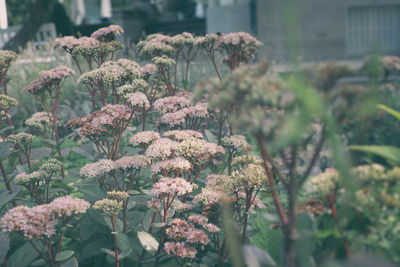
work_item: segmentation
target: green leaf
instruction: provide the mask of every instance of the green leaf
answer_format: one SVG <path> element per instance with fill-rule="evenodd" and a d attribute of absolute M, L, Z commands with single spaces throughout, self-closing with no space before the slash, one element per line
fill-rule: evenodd
<path fill-rule="evenodd" d="M 40 148 L 32 149 L 31 154 L 31 159 L 38 160 L 39 160 L 50 155 L 51 151 L 51 149 L 46 147 L 44 147 Z"/>
<path fill-rule="evenodd" d="M 150 228 L 150 227 L 154 213 L 155 211 L 153 209 L 149 209 L 146 213 L 144 217 L 143 218 L 143 226 L 144 230 L 148 231 Z"/>
<path fill-rule="evenodd" d="M 399 112 L 384 105 L 377 105 L 378 108 L 385 111 L 390 114 L 396 118 L 400 120 L 400 112 Z"/>
<path fill-rule="evenodd" d="M 119 254 L 119 260 L 123 260 L 122 259 L 127 257 L 131 254 L 132 250 L 132 248 L 129 248 L 129 250 L 123 251 Z"/>
<path fill-rule="evenodd" d="M 33 266 L 43 266 L 47 264 L 45 260 L 41 258 L 41 259 L 36 260 L 29 265 Z"/>
<path fill-rule="evenodd" d="M 115 258 L 115 252 L 111 250 L 105 248 L 101 248 L 101 252 L 102 251 L 107 254 Z"/>
<path fill-rule="evenodd" d="M 10 195 L 8 191 L 6 191 L 0 194 L 0 207 L 4 206 L 6 204 L 12 200 L 17 196 L 18 192 L 14 192 L 11 194 Z"/>
<path fill-rule="evenodd" d="M 73 255 L 75 252 L 71 250 L 67 250 L 59 252 L 56 256 L 55 261 L 60 262 L 64 261 L 68 259 L 73 256 Z"/>
<path fill-rule="evenodd" d="M 247 266 L 252 266 L 256 267 L 261 266 L 276 266 L 276 264 L 272 257 L 269 254 L 269 253 L 259 248 L 252 246 L 248 245 L 244 245 L 242 248 L 242 252 L 244 257 L 245 263 L 246 261 Z"/>
<path fill-rule="evenodd" d="M 144 249 L 151 252 L 155 252 L 158 248 L 159 244 L 158 242 L 153 236 L 146 232 L 142 231 L 138 232 L 137 231 L 137 236 L 140 242 Z"/>
<path fill-rule="evenodd" d="M 1 232 L 0 235 L 0 262 L 3 262 L 6 255 L 9 249 L 9 238 L 7 233 Z"/>
<path fill-rule="evenodd" d="M 396 164 L 400 164 L 400 149 L 396 147 L 390 146 L 379 146 L 371 145 L 369 146 L 351 146 L 349 147 L 351 150 L 363 152 L 372 154 L 380 156 Z"/>
<path fill-rule="evenodd" d="M 8 259 L 8 263 L 10 267 L 25 267 L 30 265 L 32 261 L 34 261 L 38 254 L 33 248 L 29 242 L 26 242 L 26 243 L 18 248 Z M 38 242 L 32 241 L 33 242 L 34 242 L 36 246 L 38 246 L 39 250 L 41 250 L 43 246 Z"/>
<path fill-rule="evenodd" d="M 79 265 L 79 264 L 78 260 L 74 257 L 72 258 L 71 258 L 63 263 L 61 266 L 62 267 L 78 267 Z"/>

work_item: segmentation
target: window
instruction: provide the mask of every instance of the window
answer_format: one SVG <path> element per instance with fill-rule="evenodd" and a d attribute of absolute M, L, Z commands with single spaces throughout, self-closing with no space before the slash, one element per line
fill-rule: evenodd
<path fill-rule="evenodd" d="M 400 50 L 400 6 L 377 6 L 373 7 L 356 7 L 348 9 L 346 41 L 348 55 L 360 55 L 365 54 L 371 51 L 377 51 L 383 53 L 395 52 Z"/>

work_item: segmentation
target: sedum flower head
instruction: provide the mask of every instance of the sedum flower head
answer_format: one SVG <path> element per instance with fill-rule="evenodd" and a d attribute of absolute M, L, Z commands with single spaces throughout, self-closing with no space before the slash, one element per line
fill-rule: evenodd
<path fill-rule="evenodd" d="M 130 198 L 129 197 L 129 194 L 126 192 L 122 191 L 118 191 L 112 190 L 114 191 L 108 191 L 107 194 L 108 198 L 113 199 L 119 200 L 120 201 L 126 199 Z"/>
<path fill-rule="evenodd" d="M 176 64 L 176 61 L 174 59 L 167 57 L 169 56 L 164 55 L 159 57 L 154 57 L 152 58 L 152 62 L 159 68 L 168 68 Z"/>
<path fill-rule="evenodd" d="M 267 180 L 267 176 L 266 176 L 264 168 L 261 165 L 257 164 L 248 164 L 247 166 L 238 170 L 233 172 L 232 177 L 240 184 L 255 186 L 261 187 Z"/>
<path fill-rule="evenodd" d="M 307 183 L 310 187 L 311 191 L 322 195 L 323 196 L 329 196 L 332 190 L 336 188 L 337 181 L 338 183 L 339 173 L 334 169 L 328 169 L 324 172 L 319 174 L 318 175 L 311 178 L 307 181 Z"/>
<path fill-rule="evenodd" d="M 149 109 L 150 108 L 150 104 L 145 94 L 141 93 L 142 92 L 139 92 L 135 93 L 129 93 L 125 95 L 125 99 L 126 99 L 128 103 L 134 107 L 145 109 Z"/>
<path fill-rule="evenodd" d="M 156 158 L 165 159 L 171 156 L 177 147 L 177 142 L 167 138 L 161 138 L 157 139 L 149 145 L 145 152 L 148 157 L 152 158 Z"/>
<path fill-rule="evenodd" d="M 19 102 L 14 98 L 3 94 L 0 94 L 0 118 L 10 118 L 9 109 L 12 107 L 17 106 Z"/>
<path fill-rule="evenodd" d="M 27 185 L 41 181 L 43 177 L 46 174 L 42 171 L 36 171 L 29 174 L 23 173 L 17 174 L 14 179 L 14 182 L 17 184 L 23 185 Z"/>
<path fill-rule="evenodd" d="M 91 37 L 96 39 L 102 42 L 108 42 L 114 40 L 116 36 L 120 35 L 120 34 L 124 33 L 124 31 L 120 26 L 116 25 L 109 25 L 111 26 L 101 28 L 91 34 Z"/>
<path fill-rule="evenodd" d="M 123 204 L 122 201 L 119 201 L 115 199 L 111 199 L 105 198 L 106 199 L 99 200 L 94 203 L 93 208 L 95 209 L 102 210 L 106 216 L 113 216 L 118 214 L 123 208 Z"/>
<path fill-rule="evenodd" d="M 191 137 L 195 138 L 202 139 L 203 137 L 202 133 L 192 130 L 172 130 L 164 133 L 163 136 L 166 137 L 177 140 L 178 141 L 182 141 L 186 139 Z"/>
<path fill-rule="evenodd" d="M 4 214 L 0 221 L 0 226 L 4 231 L 11 232 L 22 232 L 25 237 L 29 239 L 36 238 L 41 239 L 45 236 L 49 238 L 56 232 L 57 224 L 59 223 L 59 219 L 63 217 L 68 217 L 86 212 L 90 205 L 87 201 L 81 199 L 73 198 L 69 196 L 55 198 L 51 203 L 35 206 L 36 207 L 18 206 L 14 207 Z"/>
<path fill-rule="evenodd" d="M 22 133 L 13 134 L 8 136 L 7 139 L 10 142 L 16 144 L 21 144 L 25 146 L 29 146 L 33 141 L 35 137 L 34 135 L 28 133 L 20 132 Z"/>
<path fill-rule="evenodd" d="M 129 84 L 122 86 L 121 87 L 117 89 L 117 93 L 120 95 L 124 96 L 129 93 L 134 93 L 138 91 L 143 91 L 148 85 L 148 84 L 145 80 L 138 78 L 140 79 L 135 79 Z"/>
<path fill-rule="evenodd" d="M 162 177 L 159 182 L 155 183 L 153 186 L 152 192 L 157 196 L 164 194 L 179 195 L 177 196 L 185 195 L 191 192 L 192 192 L 193 188 L 191 184 L 184 179 L 182 178 L 174 178 Z"/>
<path fill-rule="evenodd" d="M 167 171 L 167 172 L 172 171 L 186 171 L 192 169 L 192 165 L 189 161 L 182 157 L 177 157 L 177 158 L 160 161 L 156 163 L 151 166 L 151 171 L 154 173 L 162 172 Z"/>
<path fill-rule="evenodd" d="M 115 170 L 116 166 L 115 162 L 111 160 L 107 159 L 103 159 L 93 163 L 88 163 L 83 166 L 80 171 L 80 175 L 84 176 L 88 178 L 93 179 L 106 174 L 111 171 Z"/>
<path fill-rule="evenodd" d="M 40 130 L 43 130 L 45 126 L 50 124 L 52 120 L 51 115 L 48 114 L 50 113 L 44 112 L 36 112 L 30 118 L 25 121 L 25 124 L 30 127 Z"/>
<path fill-rule="evenodd" d="M 148 145 L 154 141 L 160 138 L 160 134 L 158 132 L 152 131 L 142 131 L 144 132 L 139 132 L 135 134 L 131 137 L 129 141 L 132 145 L 137 146 L 141 144 L 145 144 Z"/>
<path fill-rule="evenodd" d="M 148 157 L 141 155 L 135 155 L 133 156 L 125 156 L 119 159 L 114 162 L 116 168 L 125 170 L 134 169 L 138 169 L 146 167 L 150 162 L 150 160 Z"/>
<path fill-rule="evenodd" d="M 51 158 L 45 162 L 40 166 L 40 170 L 41 170 L 49 174 L 53 174 L 57 172 L 58 171 L 60 171 L 63 165 L 61 161 L 57 160 L 58 159 Z"/>
<path fill-rule="evenodd" d="M 15 60 L 17 58 L 17 54 L 14 52 L 7 50 L 0 50 L 0 75 L 5 75 L 9 67 L 11 62 Z"/>

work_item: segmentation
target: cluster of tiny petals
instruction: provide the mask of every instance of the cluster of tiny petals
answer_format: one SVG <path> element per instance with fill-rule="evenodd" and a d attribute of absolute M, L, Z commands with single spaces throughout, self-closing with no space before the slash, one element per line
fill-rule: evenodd
<path fill-rule="evenodd" d="M 163 136 L 166 137 L 174 139 L 178 141 L 182 141 L 190 137 L 199 138 L 197 139 L 202 139 L 203 137 L 202 133 L 192 130 L 172 130 L 164 133 Z"/>
<path fill-rule="evenodd" d="M 60 80 L 69 76 L 70 76 L 74 75 L 74 71 L 70 68 L 66 66 L 59 66 L 49 70 L 45 70 L 40 72 L 39 74 L 40 78 L 44 79 L 45 80 Z"/>
<path fill-rule="evenodd" d="M 118 214 L 123 208 L 123 202 L 115 199 L 111 199 L 105 198 L 106 199 L 99 200 L 94 203 L 93 208 L 95 209 L 102 210 L 106 216 L 112 216 Z"/>
<path fill-rule="evenodd" d="M 17 174 L 14 179 L 14 182 L 17 184 L 24 185 L 31 184 L 29 183 L 40 181 L 44 174 L 42 171 L 36 171 L 29 174 L 23 173 Z"/>
<path fill-rule="evenodd" d="M 202 215 L 198 214 L 196 214 L 189 216 L 188 219 L 193 222 L 197 224 L 202 226 L 208 223 L 208 218 Z"/>
<path fill-rule="evenodd" d="M 157 196 L 164 194 L 170 194 L 175 195 L 175 194 L 179 196 L 181 195 L 185 195 L 191 192 L 192 192 L 193 188 L 191 184 L 184 179 L 182 178 L 174 178 L 162 177 L 159 182 L 155 183 L 153 186 L 152 192 Z"/>
<path fill-rule="evenodd" d="M 222 138 L 222 145 L 226 147 L 231 147 L 235 149 L 240 149 L 247 146 L 248 144 L 244 136 L 240 135 L 233 135 L 231 136 Z"/>
<path fill-rule="evenodd" d="M 254 37 L 247 33 L 243 32 L 237 32 L 235 33 L 230 33 L 222 35 L 220 39 L 219 37 L 218 44 L 221 45 L 234 45 L 236 46 L 241 44 L 246 45 L 252 44 L 256 46 L 260 46 L 263 44 L 260 42 Z"/>
<path fill-rule="evenodd" d="M 11 62 L 17 58 L 17 54 L 14 52 L 7 50 L 0 50 L 0 74 L 4 75 L 7 70 L 8 69 Z"/>
<path fill-rule="evenodd" d="M 148 109 L 150 108 L 150 104 L 145 94 L 144 94 L 140 92 L 135 92 L 137 93 L 129 93 L 125 95 L 126 100 L 134 107 L 138 107 L 146 109 Z"/>
<path fill-rule="evenodd" d="M 168 254 L 173 254 L 178 257 L 183 258 L 195 258 L 197 254 L 197 252 L 195 248 L 193 247 L 186 247 L 184 243 L 182 242 L 176 242 L 178 243 L 170 242 L 166 242 L 164 245 L 165 252 Z"/>
<path fill-rule="evenodd" d="M 257 164 L 249 164 L 243 168 L 240 169 L 233 172 L 232 176 L 238 183 L 243 184 L 248 184 L 252 186 L 262 186 L 263 183 L 266 182 L 267 178 L 264 168 L 261 165 Z"/>
<path fill-rule="evenodd" d="M 48 90 L 55 87 L 54 86 L 54 85 L 58 85 L 62 80 L 69 76 L 70 76 L 74 75 L 74 71 L 70 68 L 66 66 L 58 66 L 58 67 L 48 70 L 41 71 L 39 74 L 39 78 L 33 81 L 27 86 L 22 89 L 22 91 L 27 92 L 29 92 L 33 94 L 39 94 L 46 90 Z"/>
<path fill-rule="evenodd" d="M 73 198 L 69 196 L 55 198 L 51 203 L 36 206 L 31 208 L 26 206 L 17 206 L 11 209 L 5 214 L 3 216 L 0 221 L 0 226 L 4 231 L 11 232 L 15 231 L 23 233 L 28 239 L 37 238 L 39 239 L 45 236 L 49 237 L 55 233 L 58 222 L 61 217 L 70 216 L 86 212 L 90 205 L 87 201 L 81 199 Z"/>
<path fill-rule="evenodd" d="M 191 137 L 186 139 L 179 143 L 178 147 L 176 148 L 177 154 L 184 157 L 188 159 L 192 159 L 194 158 L 199 161 L 206 160 L 210 159 L 218 154 L 224 154 L 225 152 L 223 148 L 214 143 L 208 142 L 204 140 Z"/>
<path fill-rule="evenodd" d="M 149 144 L 156 140 L 160 138 L 160 134 L 158 132 L 152 131 L 142 131 L 144 132 L 139 132 L 135 134 L 131 137 L 129 141 L 132 145 L 137 146 L 141 144 Z"/>
<path fill-rule="evenodd" d="M 25 121 L 25 123 L 27 126 L 34 127 L 41 129 L 42 129 L 44 125 L 46 125 L 50 124 L 52 120 L 51 115 L 48 114 L 50 113 L 44 112 L 36 112 L 30 118 Z"/>
<path fill-rule="evenodd" d="M 88 202 L 82 199 L 72 197 L 68 195 L 66 196 L 57 198 L 53 200 L 50 204 L 50 208 L 53 213 L 60 217 L 63 216 L 70 216 L 74 214 L 80 214 L 86 212 L 90 205 Z"/>
<path fill-rule="evenodd" d="M 180 171 L 189 170 L 192 168 L 192 164 L 189 161 L 182 157 L 177 157 L 177 158 L 160 161 L 156 163 L 151 166 L 151 170 L 153 173 L 157 173 L 165 170 L 169 171 L 170 170 L 178 170 Z"/>
<path fill-rule="evenodd" d="M 74 128 L 79 128 L 79 133 L 84 136 L 100 135 L 106 133 L 110 128 L 119 127 L 120 121 L 128 121 L 131 117 L 131 109 L 127 106 L 119 104 L 113 105 L 109 104 L 103 107 L 99 111 L 95 111 L 91 114 L 88 115 L 82 118 L 78 118 L 68 121 L 67 125 L 68 125 Z"/>
<path fill-rule="evenodd" d="M 113 170 L 115 170 L 116 166 L 115 162 L 111 160 L 107 159 L 103 159 L 99 161 L 92 163 L 88 163 L 81 168 L 80 171 L 80 175 L 93 179 L 106 174 L 107 173 Z"/>
<path fill-rule="evenodd" d="M 115 167 L 119 169 L 138 169 L 146 167 L 150 162 L 149 158 L 145 157 L 147 156 L 139 155 L 136 155 L 132 156 L 125 156 L 115 161 Z"/>
<path fill-rule="evenodd" d="M 169 223 L 170 228 L 167 228 L 166 233 L 169 238 L 178 241 L 185 240 L 189 243 L 192 244 L 199 243 L 203 245 L 207 245 L 210 241 L 206 233 L 202 230 L 197 228 L 192 224 L 187 223 L 186 221 L 178 218 L 176 218 Z"/>
<path fill-rule="evenodd" d="M 183 96 L 171 96 L 169 97 L 160 98 L 154 102 L 154 108 L 162 113 L 175 112 L 182 108 L 187 107 L 191 105 L 191 99 L 187 97 Z"/>
<path fill-rule="evenodd" d="M 152 158 L 156 158 L 165 159 L 171 156 L 175 150 L 178 144 L 177 142 L 172 140 L 168 138 L 161 138 L 157 139 L 149 145 L 145 152 L 148 157 Z"/>
<path fill-rule="evenodd" d="M 0 111 L 2 116 L 6 115 L 11 107 L 16 106 L 17 106 L 19 102 L 14 98 L 3 94 L 0 94 Z"/>
<path fill-rule="evenodd" d="M 157 71 L 157 66 L 154 64 L 147 64 L 141 68 L 141 76 L 143 77 L 147 75 L 154 75 Z"/>
<path fill-rule="evenodd" d="M 104 63 L 98 68 L 82 74 L 78 79 L 78 83 L 91 85 L 95 82 L 100 81 L 110 84 L 117 83 L 122 83 L 127 82 L 140 77 L 140 69 L 139 65 L 135 62 L 130 60 L 124 59 L 119 59 L 116 61 L 108 61 Z"/>
<path fill-rule="evenodd" d="M 118 191 L 112 190 L 114 191 L 109 191 L 107 192 L 107 196 L 111 199 L 116 199 L 120 200 L 127 199 L 129 198 L 129 194 L 126 192 L 122 191 Z"/>
<path fill-rule="evenodd" d="M 308 185 L 313 193 L 314 192 L 315 192 L 324 196 L 328 196 L 332 190 L 336 187 L 337 179 L 338 181 L 339 173 L 334 169 L 326 169 L 325 172 L 319 174 L 313 177 L 308 180 L 306 186 Z"/>
<path fill-rule="evenodd" d="M 20 133 L 9 135 L 6 140 L 12 143 L 19 144 L 30 144 L 34 140 L 35 136 L 31 134 L 22 132 Z"/>
<path fill-rule="evenodd" d="M 111 41 L 114 37 L 119 35 L 123 33 L 124 31 L 120 26 L 116 25 L 109 25 L 111 26 L 101 28 L 96 31 L 92 33 L 91 37 L 96 39 L 100 41 Z"/>

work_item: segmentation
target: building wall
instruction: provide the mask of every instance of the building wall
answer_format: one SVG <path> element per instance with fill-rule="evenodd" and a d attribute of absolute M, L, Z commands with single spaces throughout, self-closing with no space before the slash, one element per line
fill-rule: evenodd
<path fill-rule="evenodd" d="M 315 61 L 357 59 L 361 58 L 364 54 L 350 54 L 346 44 L 348 9 L 352 7 L 378 7 L 400 5 L 400 0 L 298 0 L 294 1 L 284 0 L 256 0 L 256 33 L 259 39 L 264 43 L 264 47 L 260 50 L 260 56 L 284 63 L 292 60 L 291 51 L 299 51 L 294 54 L 300 55 L 300 59 L 304 61 Z M 251 33 L 249 4 L 216 7 L 210 7 L 207 12 L 207 32 L 219 31 L 223 32 L 244 31 Z M 287 25 L 290 20 L 298 21 L 294 30 L 289 31 Z M 299 45 L 292 41 L 300 40 Z M 400 53 L 400 44 L 399 49 L 394 53 Z M 398 17 L 400 18 L 400 8 Z"/>
<path fill-rule="evenodd" d="M 250 9 L 248 4 L 234 4 L 236 5 L 218 6 L 213 7 L 207 9 L 206 18 L 206 22 L 207 32 L 219 32 L 223 33 L 238 32 L 251 32 L 250 21 Z"/>

